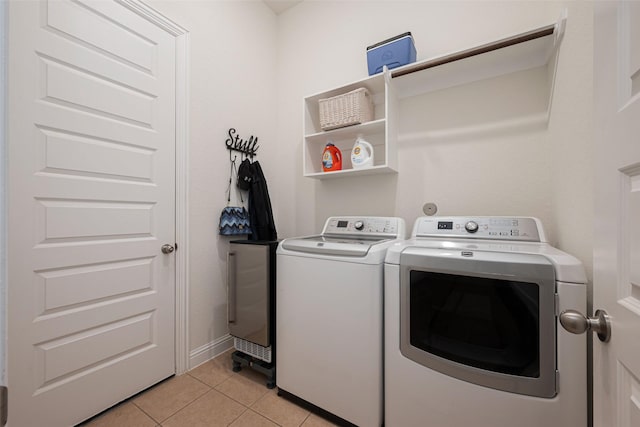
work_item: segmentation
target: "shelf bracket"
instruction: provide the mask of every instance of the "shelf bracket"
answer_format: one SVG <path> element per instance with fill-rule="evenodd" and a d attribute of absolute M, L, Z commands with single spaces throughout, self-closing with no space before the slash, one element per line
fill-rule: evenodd
<path fill-rule="evenodd" d="M 557 48 L 563 37 L 566 29 L 566 23 L 568 16 L 568 9 L 564 8 L 558 20 L 555 25 L 554 37 L 554 47 Z"/>
<path fill-rule="evenodd" d="M 390 70 L 388 69 L 387 65 L 383 65 L 383 73 L 385 82 L 387 85 L 391 84 L 392 75 L 391 74 Z"/>

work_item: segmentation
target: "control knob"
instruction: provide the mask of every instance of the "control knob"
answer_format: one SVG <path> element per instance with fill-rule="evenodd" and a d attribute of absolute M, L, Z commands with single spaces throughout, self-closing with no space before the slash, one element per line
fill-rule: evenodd
<path fill-rule="evenodd" d="M 470 233 L 474 233 L 478 231 L 478 224 L 474 221 L 468 221 L 465 225 L 465 230 Z"/>
<path fill-rule="evenodd" d="M 360 231 L 364 229 L 364 222 L 361 220 L 359 220 L 354 223 L 354 227 L 355 229 Z"/>

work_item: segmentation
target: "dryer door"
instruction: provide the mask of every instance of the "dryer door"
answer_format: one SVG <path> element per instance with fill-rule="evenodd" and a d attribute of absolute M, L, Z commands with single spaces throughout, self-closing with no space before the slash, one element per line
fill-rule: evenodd
<path fill-rule="evenodd" d="M 545 257 L 537 255 L 472 251 L 455 251 L 421 248 L 408 248 L 401 256 L 400 310 L 401 322 L 401 351 L 404 356 L 425 366 L 461 380 L 496 389 L 521 394 L 550 398 L 556 395 L 555 279 L 553 266 Z"/>

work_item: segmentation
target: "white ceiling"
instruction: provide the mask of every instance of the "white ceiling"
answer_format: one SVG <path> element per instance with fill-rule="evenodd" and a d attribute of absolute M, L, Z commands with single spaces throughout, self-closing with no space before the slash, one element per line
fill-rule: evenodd
<path fill-rule="evenodd" d="M 265 4 L 274 11 L 277 15 L 294 6 L 301 2 L 303 0 L 263 0 Z"/>

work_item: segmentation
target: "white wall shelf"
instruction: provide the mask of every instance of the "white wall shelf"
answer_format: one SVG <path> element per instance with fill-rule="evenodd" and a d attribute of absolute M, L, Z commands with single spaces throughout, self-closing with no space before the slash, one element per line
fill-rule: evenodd
<path fill-rule="evenodd" d="M 390 85 L 391 77 L 389 71 L 384 72 L 364 79 L 357 82 L 304 98 L 303 104 L 304 114 L 303 132 L 303 164 L 304 176 L 319 179 L 327 179 L 345 176 L 362 175 L 397 172 L 395 146 L 396 130 L 397 100 Z M 346 93 L 361 87 L 367 88 L 374 103 L 374 117 L 372 121 L 356 125 L 326 131 L 322 131 L 320 126 L 318 100 Z M 352 168 L 350 159 L 352 147 L 359 135 L 374 147 L 374 167 L 363 169 L 356 169 Z M 336 171 L 322 172 L 322 154 L 327 142 L 332 142 L 342 153 L 342 170 Z"/>
<path fill-rule="evenodd" d="M 397 173 L 396 143 L 397 139 L 397 105 L 399 100 L 455 86 L 509 74 L 515 72 L 544 66 L 552 63 L 563 35 L 567 16 L 562 16 L 557 23 L 458 52 L 414 63 L 375 75 L 357 82 L 304 98 L 303 149 L 303 172 L 306 177 L 322 179 L 381 173 Z M 374 121 L 362 124 L 323 132 L 319 125 L 318 100 L 346 93 L 361 87 L 367 87 L 374 101 Z M 350 160 L 351 148 L 359 134 L 374 146 L 374 166 L 367 169 L 352 169 Z M 322 152 L 327 142 L 332 142 L 341 150 L 343 157 L 343 171 L 322 172 Z"/>

